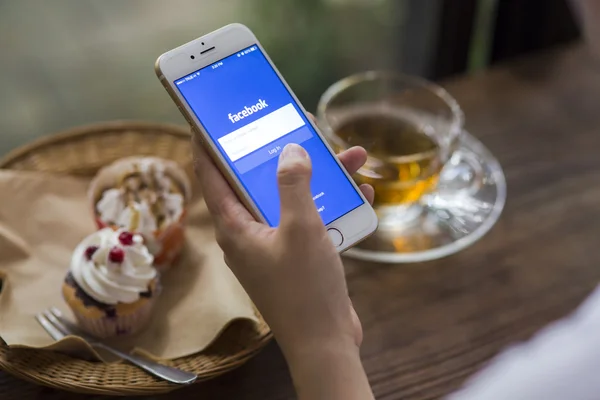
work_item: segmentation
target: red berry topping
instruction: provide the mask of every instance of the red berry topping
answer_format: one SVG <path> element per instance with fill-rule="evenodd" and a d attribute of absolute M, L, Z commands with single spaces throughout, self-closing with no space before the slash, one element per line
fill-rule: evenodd
<path fill-rule="evenodd" d="M 119 236 L 119 240 L 122 245 L 127 246 L 133 245 L 134 241 L 134 236 L 132 233 L 128 232 L 121 232 Z"/>
<path fill-rule="evenodd" d="M 98 246 L 90 246 L 86 248 L 85 253 L 85 257 L 90 261 L 94 253 L 98 250 Z"/>
<path fill-rule="evenodd" d="M 108 257 L 111 262 L 118 263 L 122 263 L 124 259 L 125 255 L 125 254 L 122 248 L 117 247 L 113 247 L 110 251 Z"/>

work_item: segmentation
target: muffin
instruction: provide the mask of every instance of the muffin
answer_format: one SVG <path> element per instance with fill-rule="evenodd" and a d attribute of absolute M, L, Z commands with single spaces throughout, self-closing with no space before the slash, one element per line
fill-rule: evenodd
<path fill-rule="evenodd" d="M 190 184 L 185 172 L 174 162 L 154 157 L 131 157 L 122 159 L 100 170 L 91 183 L 89 197 L 92 202 L 98 228 L 110 227 L 140 234 L 144 239 L 146 245 L 155 258 L 155 265 L 162 273 L 176 261 L 184 245 L 184 222 L 187 204 L 190 194 Z"/>
<path fill-rule="evenodd" d="M 85 238 L 76 248 L 72 256 L 70 267 L 62 287 L 63 297 L 73 312 L 81 328 L 94 336 L 101 338 L 135 334 L 147 324 L 151 317 L 154 303 L 160 291 L 159 275 L 153 264 L 153 257 L 144 244 L 141 236 L 122 230 L 115 231 L 111 228 L 104 228 Z"/>

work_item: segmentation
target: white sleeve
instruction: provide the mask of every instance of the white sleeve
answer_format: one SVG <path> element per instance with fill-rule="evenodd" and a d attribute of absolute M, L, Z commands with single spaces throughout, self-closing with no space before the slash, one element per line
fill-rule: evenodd
<path fill-rule="evenodd" d="M 529 341 L 507 350 L 490 363 L 484 370 L 474 376 L 461 391 L 449 396 L 448 400 L 600 400 L 600 286 L 572 315 L 551 325 L 540 332 Z"/>

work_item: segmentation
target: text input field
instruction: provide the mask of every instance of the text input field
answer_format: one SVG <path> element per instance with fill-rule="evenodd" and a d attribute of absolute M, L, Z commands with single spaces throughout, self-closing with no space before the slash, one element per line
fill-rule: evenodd
<path fill-rule="evenodd" d="M 267 115 L 244 126 L 218 139 L 218 141 L 231 161 L 233 162 L 255 151 L 273 141 L 305 125 L 304 121 L 292 103 L 290 103 L 274 111 Z"/>

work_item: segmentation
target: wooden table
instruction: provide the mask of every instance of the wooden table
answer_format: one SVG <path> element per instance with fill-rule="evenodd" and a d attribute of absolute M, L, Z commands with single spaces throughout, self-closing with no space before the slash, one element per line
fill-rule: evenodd
<path fill-rule="evenodd" d="M 593 62 L 582 47 L 575 46 L 529 57 L 474 76 L 464 77 L 448 82 L 446 86 L 462 105 L 467 115 L 467 128 L 497 156 L 505 170 L 509 190 L 507 206 L 498 224 L 484 239 L 466 251 L 440 261 L 410 265 L 381 265 L 346 260 L 350 292 L 366 333 L 362 352 L 365 366 L 378 399 L 433 400 L 453 391 L 488 360 L 508 344 L 528 338 L 538 329 L 573 310 L 600 280 L 600 65 Z M 275 344 L 270 344 L 265 351 L 243 367 L 219 379 L 192 387 L 161 398 L 234 399 L 293 399 L 293 389 L 282 355 Z M 78 399 L 83 398 L 46 389 L 36 389 L 48 399 Z M 17 385 L 16 381 L 0 373 L 0 385 Z"/>

